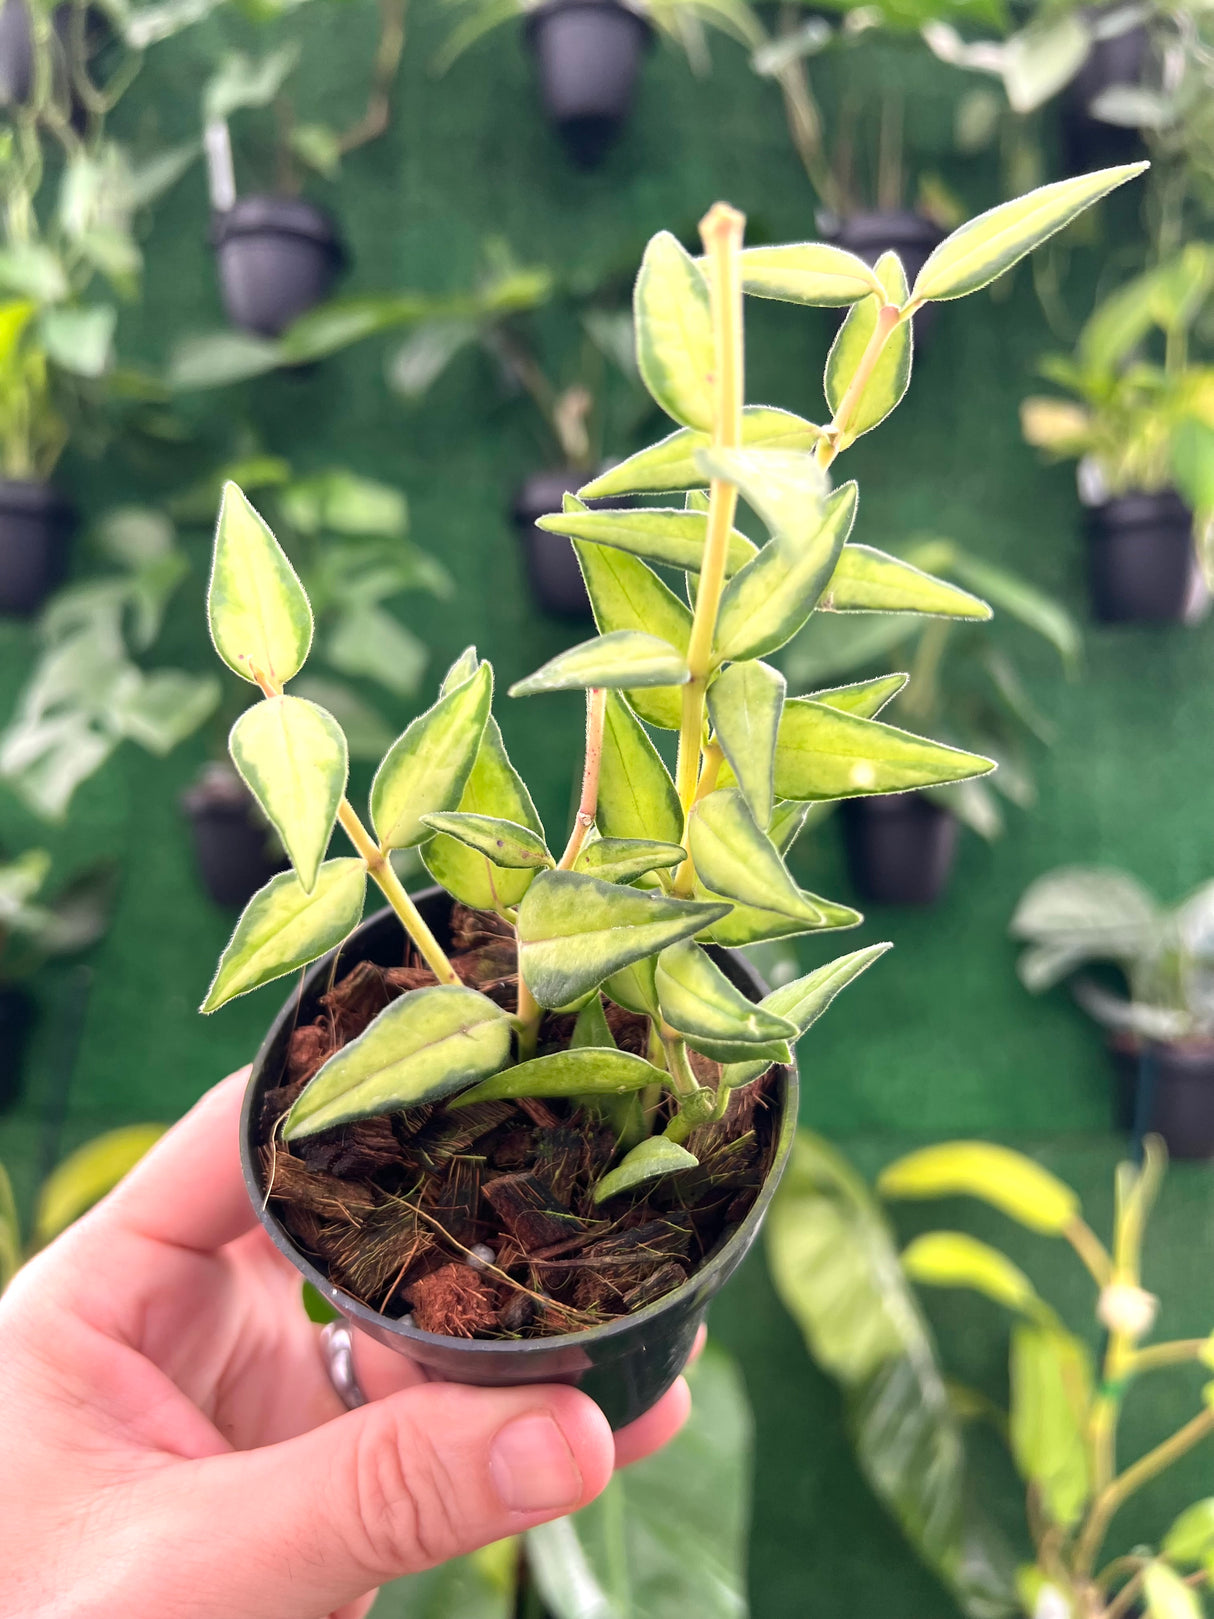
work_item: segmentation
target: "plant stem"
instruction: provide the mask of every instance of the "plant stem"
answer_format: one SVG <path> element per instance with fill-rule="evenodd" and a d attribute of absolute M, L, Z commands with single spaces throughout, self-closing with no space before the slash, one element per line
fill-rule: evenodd
<path fill-rule="evenodd" d="M 517 978 L 516 1016 L 518 1021 L 517 1033 L 517 1043 L 519 1062 L 527 1061 L 534 1057 L 537 1045 L 539 1028 L 543 1015 L 543 1010 L 534 999 L 524 979 L 520 968 Z"/>
<path fill-rule="evenodd" d="M 1149 1346 L 1134 1353 L 1129 1368 L 1132 1375 L 1156 1369 L 1173 1366 L 1200 1359 L 1210 1343 L 1210 1339 L 1191 1339 L 1173 1341 Z"/>
<path fill-rule="evenodd" d="M 1112 1260 L 1100 1240 L 1082 1218 L 1076 1215 L 1068 1223 L 1061 1233 L 1075 1250 L 1094 1279 L 1102 1288 L 1108 1284 L 1112 1275 Z"/>
<path fill-rule="evenodd" d="M 1096 1499 L 1076 1548 L 1076 1568 L 1083 1576 L 1089 1574 L 1113 1516 L 1130 1496 L 1207 1436 L 1214 1434 L 1214 1408 L 1207 1408 L 1169 1438 L 1149 1452 L 1111 1482 Z"/>
<path fill-rule="evenodd" d="M 571 870 L 596 819 L 604 733 L 607 692 L 605 688 L 589 688 L 586 695 L 586 740 L 581 795 L 568 842 L 558 866 L 560 870 Z"/>
<path fill-rule="evenodd" d="M 819 441 L 814 453 L 819 465 L 825 469 L 849 443 L 848 430 L 852 417 L 890 336 L 903 317 L 897 305 L 885 304 L 878 310 L 877 319 L 864 352 L 837 408 L 825 436 Z"/>
<path fill-rule="evenodd" d="M 363 825 L 348 800 L 343 798 L 338 810 L 338 819 L 367 868 L 369 875 L 381 890 L 419 952 L 440 983 L 457 985 L 461 982 L 442 948 L 415 906 L 396 873 L 386 853 L 380 849 Z"/>
<path fill-rule="evenodd" d="M 1146 1572 L 1140 1568 L 1126 1583 L 1113 1599 L 1106 1609 L 1106 1619 L 1121 1619 L 1129 1610 L 1134 1600 L 1141 1590 Z"/>

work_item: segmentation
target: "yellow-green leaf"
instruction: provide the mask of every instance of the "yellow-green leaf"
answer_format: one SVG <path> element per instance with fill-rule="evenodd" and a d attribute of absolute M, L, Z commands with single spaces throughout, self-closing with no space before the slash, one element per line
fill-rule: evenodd
<path fill-rule="evenodd" d="M 916 1282 L 930 1286 L 973 1289 L 1016 1313 L 1038 1320 L 1049 1317 L 1051 1313 L 1038 1296 L 1027 1276 L 1011 1260 L 989 1245 L 965 1233 L 949 1231 L 935 1231 L 920 1235 L 910 1243 L 901 1255 L 904 1271 Z"/>
<path fill-rule="evenodd" d="M 294 696 L 278 696 L 250 706 L 236 721 L 229 738 L 229 750 L 236 767 L 278 833 L 306 893 L 311 893 L 330 839 L 347 781 L 348 755 L 345 736 L 334 717 L 314 703 Z"/>
<path fill-rule="evenodd" d="M 896 1161 L 884 1170 L 877 1185 L 882 1195 L 892 1198 L 926 1198 L 968 1194 L 989 1203 L 1030 1229 L 1047 1234 L 1061 1234 L 1080 1211 L 1078 1196 L 1063 1182 L 1029 1158 L 1006 1147 L 983 1141 L 957 1141 L 923 1148 Z"/>
<path fill-rule="evenodd" d="M 1214 1553 L 1214 1497 L 1207 1497 L 1192 1504 L 1175 1520 L 1165 1536 L 1161 1549 L 1164 1556 L 1181 1565 L 1194 1566 L 1205 1564 Z"/>
<path fill-rule="evenodd" d="M 509 1059 L 512 1035 L 508 1016 L 486 997 L 462 985 L 436 985 L 412 991 L 387 1005 L 359 1036 L 337 1051 L 307 1084 L 283 1122 L 283 1139 L 293 1140 L 348 1121 L 439 1100 L 495 1072 Z"/>
<path fill-rule="evenodd" d="M 598 991 L 589 997 L 577 1016 L 570 1040 L 570 1047 L 574 1049 L 588 1047 L 607 1049 L 615 1048 L 616 1043 L 606 1018 L 602 996 Z"/>
<path fill-rule="evenodd" d="M 484 910 L 517 905 L 534 875 L 530 870 L 498 868 L 466 844 L 441 833 L 422 846 L 422 859 L 431 876 L 458 900 L 472 908 Z M 459 812 L 501 818 L 523 826 L 543 840 L 543 827 L 526 786 L 510 762 L 496 720 L 488 716 L 477 757 L 459 802 Z"/>
<path fill-rule="evenodd" d="M 663 950 L 656 961 L 655 984 L 663 1018 L 697 1050 L 718 1061 L 733 1062 L 764 1054 L 768 1061 L 788 1061 L 787 1041 L 796 1037 L 795 1024 L 752 1001 L 721 971 L 701 947 L 687 940 Z"/>
<path fill-rule="evenodd" d="M 964 224 L 936 247 L 920 272 L 911 292 L 914 302 L 957 298 L 982 288 L 1112 190 L 1141 173 L 1149 165 L 1141 162 L 1106 169 L 1048 185 L 991 209 Z"/>
<path fill-rule="evenodd" d="M 811 454 L 776 449 L 707 449 L 697 454 L 697 465 L 708 478 L 720 478 L 734 484 L 792 560 L 801 556 L 819 532 L 828 491 L 827 476 Z"/>
<path fill-rule="evenodd" d="M 807 699 L 864 718 L 873 718 L 906 686 L 909 676 L 903 672 L 888 675 L 807 694 Z"/>
<path fill-rule="evenodd" d="M 740 257 L 745 292 L 754 296 L 819 307 L 837 307 L 850 304 L 880 291 L 881 285 L 867 263 L 844 249 L 825 243 L 808 242 L 745 249 Z"/>
<path fill-rule="evenodd" d="M 654 1178 L 698 1166 L 698 1159 L 684 1148 L 661 1135 L 648 1138 L 629 1151 L 615 1168 L 602 1177 L 594 1189 L 593 1199 L 596 1204 L 602 1203 Z"/>
<path fill-rule="evenodd" d="M 461 811 L 429 814 L 421 818 L 431 830 L 451 836 L 484 856 L 498 867 L 514 869 L 541 869 L 555 864 L 541 836 L 530 828 L 508 819 Z"/>
<path fill-rule="evenodd" d="M 51 1172 L 40 1189 L 34 1223 L 34 1246 L 40 1247 L 49 1242 L 116 1187 L 125 1176 L 165 1132 L 166 1126 L 159 1124 L 139 1124 L 115 1129 L 90 1140 L 70 1154 Z"/>
<path fill-rule="evenodd" d="M 0 1163 L 0 1293 L 1 1295 L 22 1262 L 22 1249 L 20 1225 L 11 1181 L 5 1167 Z"/>
<path fill-rule="evenodd" d="M 582 643 L 557 655 L 533 674 L 510 687 L 512 697 L 595 687 L 617 689 L 672 686 L 686 683 L 689 678 L 684 653 L 660 637 L 642 631 L 618 630 Z"/>
<path fill-rule="evenodd" d="M 224 952 L 201 1010 L 209 1014 L 228 1001 L 309 964 L 342 942 L 361 920 L 365 900 L 366 870 L 360 858 L 340 858 L 322 863 L 312 893 L 306 892 L 293 871 L 276 876 L 252 898 L 238 922 L 231 940 Z"/>
<path fill-rule="evenodd" d="M 741 792 L 735 789 L 718 789 L 696 803 L 688 821 L 688 846 L 699 879 L 706 889 L 743 906 L 754 907 L 803 921 L 810 926 L 819 926 L 824 918 L 816 905 L 801 891 L 775 847 L 756 822 Z"/>
<path fill-rule="evenodd" d="M 798 914 L 735 903 L 728 915 L 720 921 L 709 926 L 699 937 L 706 941 L 733 948 L 755 943 L 798 936 L 806 933 L 855 927 L 863 921 L 861 913 L 801 889 Z M 709 900 L 717 898 L 706 886 L 697 885 L 697 897 Z"/>
<path fill-rule="evenodd" d="M 810 699 L 790 699 L 784 706 L 775 758 L 775 790 L 778 797 L 800 801 L 837 798 L 901 791 L 984 775 L 996 767 L 992 761 Z"/>
<path fill-rule="evenodd" d="M 581 1046 L 534 1059 L 501 1071 L 460 1096 L 448 1105 L 457 1109 L 484 1101 L 522 1097 L 552 1097 L 618 1095 L 630 1093 L 661 1082 L 669 1077 L 641 1057 L 610 1047 Z"/>
<path fill-rule="evenodd" d="M 296 675 L 305 662 L 311 642 L 313 625 L 310 604 L 294 569 L 269 528 L 235 483 L 225 483 L 216 530 L 208 598 L 209 625 L 215 648 L 222 660 L 242 678 L 256 685 L 258 676 L 279 687 Z"/>
<path fill-rule="evenodd" d="M 572 510 L 539 518 L 536 527 L 595 545 L 604 546 L 671 567 L 699 573 L 706 535 L 707 516 L 700 511 L 656 508 L 628 508 L 617 510 Z M 739 570 L 756 552 L 755 544 L 738 530 L 732 531 L 726 569 L 727 576 Z"/>
<path fill-rule="evenodd" d="M 647 873 L 676 865 L 686 858 L 686 852 L 680 845 L 652 840 L 606 837 L 585 844 L 575 860 L 573 869 L 613 883 L 629 882 Z"/>
<path fill-rule="evenodd" d="M 1156 1560 L 1147 1565 L 1143 1579 L 1143 1591 L 1146 1601 L 1146 1609 L 1149 1619 L 1203 1619 L 1205 1610 L 1197 1594 L 1176 1572 L 1163 1562 Z"/>
<path fill-rule="evenodd" d="M 708 429 L 712 426 L 714 347 L 708 285 L 703 273 L 670 232 L 660 232 L 649 241 L 637 279 L 634 296 L 637 365 L 643 381 L 656 402 L 675 420 L 689 427 Z"/>
<path fill-rule="evenodd" d="M 716 742 L 726 757 L 757 824 L 765 829 L 771 821 L 774 798 L 774 754 L 786 688 L 784 676 L 772 667 L 756 660 L 732 664 L 716 678 L 707 695 L 708 711 Z"/>
<path fill-rule="evenodd" d="M 596 821 L 605 839 L 650 839 L 671 845 L 680 843 L 683 831 L 683 816 L 676 791 L 666 766 L 638 719 L 620 695 L 610 691 L 607 696 Z"/>
<path fill-rule="evenodd" d="M 1088 1454 L 1086 1430 L 1092 1396 L 1091 1357 L 1085 1345 L 1061 1328 L 1018 1323 L 1012 1330 L 1010 1439 L 1013 1455 L 1022 1476 L 1036 1487 L 1047 1516 L 1064 1529 L 1075 1525 L 1083 1511 L 1089 1494 Z"/>
<path fill-rule="evenodd" d="M 826 361 L 824 385 L 827 402 L 836 416 L 863 360 L 883 305 L 903 306 L 909 294 L 905 274 L 896 252 L 883 253 L 875 268 L 884 295 L 873 294 L 853 305 L 837 334 Z M 889 334 L 880 355 L 861 391 L 849 408 L 846 421 L 839 422 L 842 433 L 841 446 L 845 446 L 883 421 L 902 399 L 910 382 L 913 341 L 910 319 L 899 322 Z"/>
<path fill-rule="evenodd" d="M 604 634 L 629 631 L 658 637 L 685 656 L 691 631 L 692 618 L 689 609 L 645 563 L 636 557 L 583 542 L 574 542 L 598 629 Z M 676 685 L 629 690 L 629 701 L 644 720 L 661 728 L 677 730 L 681 724 L 682 696 Z"/>
<path fill-rule="evenodd" d="M 838 612 L 901 612 L 973 620 L 989 620 L 993 614 L 987 602 L 956 585 L 932 575 L 900 559 L 864 545 L 845 544 L 834 571 L 818 604 L 819 610 Z"/>
<path fill-rule="evenodd" d="M 455 809 L 459 804 L 479 750 L 489 716 L 493 686 L 491 665 L 482 662 L 472 677 L 437 700 L 432 707 L 413 721 L 391 748 L 378 769 L 371 790 L 371 819 L 383 849 L 405 848 L 423 841 L 430 835 L 422 816 Z"/>
<path fill-rule="evenodd" d="M 641 491 L 654 493 L 687 489 L 703 484 L 704 478 L 696 464 L 696 454 L 711 447 L 710 432 L 685 427 L 608 469 L 578 491 L 584 499 L 606 498 Z M 823 428 L 782 410 L 764 406 L 745 406 L 742 419 L 742 442 L 749 447 L 799 451 L 811 450 L 823 435 Z"/>

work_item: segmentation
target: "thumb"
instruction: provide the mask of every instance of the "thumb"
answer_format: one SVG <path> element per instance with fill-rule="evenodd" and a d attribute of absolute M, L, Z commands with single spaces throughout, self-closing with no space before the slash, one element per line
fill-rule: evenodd
<path fill-rule="evenodd" d="M 190 1589 L 181 1577 L 180 1549 L 196 1547 L 207 1557 L 195 1588 L 206 1594 L 206 1613 L 232 1619 L 315 1619 L 391 1579 L 435 1565 L 579 1508 L 599 1494 L 611 1477 L 615 1442 L 605 1417 L 587 1396 L 565 1386 L 491 1389 L 436 1383 L 420 1385 L 360 1408 L 280 1445 L 183 1464 L 194 1475 L 173 1490 L 164 1476 L 158 1481 L 156 1516 L 174 1519 L 162 1528 L 176 1546 L 175 1587 Z"/>

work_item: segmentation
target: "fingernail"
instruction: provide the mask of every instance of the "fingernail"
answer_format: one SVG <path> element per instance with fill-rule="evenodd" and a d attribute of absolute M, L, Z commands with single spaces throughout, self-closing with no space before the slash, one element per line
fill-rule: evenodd
<path fill-rule="evenodd" d="M 582 1491 L 582 1478 L 567 1440 L 554 1419 L 545 1413 L 536 1413 L 513 1419 L 501 1429 L 493 1440 L 490 1453 L 490 1467 L 495 1486 L 504 1506 L 511 1510 L 526 1513 L 571 1509 L 579 1502 Z"/>

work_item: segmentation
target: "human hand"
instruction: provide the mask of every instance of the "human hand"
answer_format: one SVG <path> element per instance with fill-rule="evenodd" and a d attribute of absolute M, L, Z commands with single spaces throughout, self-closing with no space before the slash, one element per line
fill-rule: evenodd
<path fill-rule="evenodd" d="M 362 1619 L 380 1582 L 422 1569 L 580 1508 L 605 1488 L 614 1466 L 638 1459 L 671 1438 L 687 1415 L 690 1394 L 681 1379 L 653 1410 L 616 1436 L 590 1398 L 565 1385 L 490 1390 L 429 1381 L 406 1359 L 356 1333 L 356 1374 L 371 1403 L 347 1413 L 325 1375 L 317 1328 L 303 1314 L 298 1273 L 276 1252 L 250 1207 L 240 1171 L 237 1127 L 244 1073 L 210 1091 L 109 1197 L 19 1272 L 0 1303 L 0 1408 L 5 1414 L 5 1459 L 0 1471 L 0 1614 L 46 1619 Z"/>

